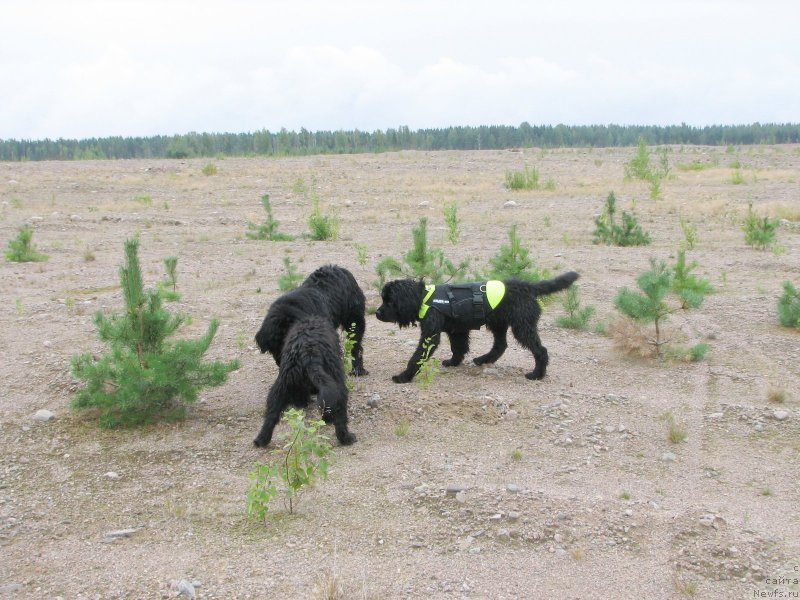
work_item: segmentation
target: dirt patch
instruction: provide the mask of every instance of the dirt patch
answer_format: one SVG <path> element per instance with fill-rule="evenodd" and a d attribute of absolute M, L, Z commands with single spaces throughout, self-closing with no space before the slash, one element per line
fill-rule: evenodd
<path fill-rule="evenodd" d="M 47 263 L 2 263 L 0 300 L 0 596 L 27 598 L 157 598 L 188 594 L 187 581 L 201 598 L 329 598 L 338 586 L 347 598 L 581 598 L 752 597 L 755 592 L 778 589 L 798 593 L 800 476 L 800 334 L 777 325 L 776 304 L 784 280 L 800 281 L 800 228 L 789 217 L 778 230 L 779 252 L 747 248 L 740 222 L 750 201 L 762 213 L 796 214 L 800 151 L 794 145 L 734 148 L 674 147 L 673 164 L 716 160 L 720 167 L 699 172 L 674 169 L 659 201 L 649 200 L 647 184 L 623 181 L 623 168 L 633 149 L 403 153 L 328 157 L 217 160 L 217 175 L 202 175 L 207 160 L 0 163 L 1 243 L 28 222 Z M 552 358 L 545 381 L 527 381 L 532 357 L 513 342 L 496 366 L 446 368 L 427 389 L 390 382 L 412 353 L 418 330 L 399 330 L 368 316 L 363 377 L 351 397 L 351 429 L 359 438 L 353 447 L 337 447 L 331 478 L 303 495 L 296 515 L 279 514 L 269 526 L 253 523 L 244 515 L 248 473 L 266 453 L 251 447 L 276 366 L 256 349 L 252 338 L 277 290 L 277 279 L 287 254 L 304 274 L 328 262 L 349 267 L 375 307 L 374 266 L 382 256 L 400 257 L 411 245 L 411 225 L 428 215 L 430 242 L 455 260 L 469 257 L 477 272 L 500 247 L 513 223 L 538 264 L 555 272 L 577 269 L 582 300 L 598 309 L 589 331 L 556 328 L 559 302 L 547 305 L 539 330 Z M 225 386 L 204 392 L 185 422 L 131 431 L 101 431 L 88 416 L 67 409 L 78 384 L 68 372 L 72 354 L 104 351 L 92 323 L 94 312 L 118 310 L 122 303 L 117 277 L 124 237 L 139 233 L 146 283 L 163 277 L 162 258 L 176 254 L 181 302 L 169 305 L 194 317 L 181 336 L 199 336 L 215 316 L 222 323 L 208 356 L 242 363 Z M 623 356 L 594 324 L 614 321 L 613 299 L 622 286 L 632 286 L 652 256 L 673 262 L 682 235 L 680 217 L 697 227 L 699 243 L 690 256 L 717 289 L 700 310 L 670 318 L 670 335 L 687 343 L 704 340 L 711 347 L 704 361 L 689 364 Z M 340 241 L 260 242 L 246 239 L 247 222 L 262 222 L 261 196 L 268 193 L 282 232 L 305 233 L 313 196 L 342 219 Z M 654 244 L 644 249 L 592 245 L 593 219 L 613 189 L 621 210 L 633 207 Z M 528 164 L 558 185 L 551 191 L 510 192 L 503 187 L 505 172 Z M 456 201 L 462 221 L 460 243 L 449 244 L 442 209 Z M 667 440 L 667 412 L 687 431 L 684 443 Z M 471 358 L 489 348 L 490 334 L 473 333 Z M 40 408 L 56 414 L 49 422 L 32 418 Z M 745 183 L 731 182 L 736 158 Z M 785 390 L 782 404 L 768 400 L 774 389 Z M 359 265 L 357 244 L 367 247 L 368 261 Z"/>

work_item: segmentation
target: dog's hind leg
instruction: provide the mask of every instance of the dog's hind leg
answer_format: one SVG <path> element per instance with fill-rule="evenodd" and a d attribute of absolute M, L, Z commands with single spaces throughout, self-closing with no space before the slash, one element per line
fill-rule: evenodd
<path fill-rule="evenodd" d="M 344 384 L 335 380 L 321 369 L 311 369 L 308 374 L 311 380 L 317 388 L 317 399 L 322 413 L 322 417 L 325 423 L 334 425 L 336 436 L 341 445 L 350 445 L 356 441 L 356 436 L 348 430 L 348 416 L 347 412 L 348 392 Z"/>
<path fill-rule="evenodd" d="M 254 440 L 254 445 L 258 447 L 266 447 L 270 442 L 275 428 L 286 405 L 289 391 L 279 372 L 278 377 L 270 389 L 267 400 L 263 423 L 260 432 Z"/>
<path fill-rule="evenodd" d="M 452 354 L 452 358 L 442 361 L 442 365 L 446 367 L 457 366 L 462 363 L 465 355 L 469 350 L 469 331 L 464 331 L 462 332 L 458 332 L 448 333 Z"/>
<path fill-rule="evenodd" d="M 524 376 L 531 380 L 539 380 L 544 378 L 549 360 L 547 349 L 542 344 L 536 328 L 536 324 L 526 323 L 512 325 L 512 333 L 519 343 L 524 347 L 530 350 L 533 354 L 535 362 L 535 368 Z"/>
<path fill-rule="evenodd" d="M 507 348 L 507 327 L 487 325 L 487 328 L 493 333 L 493 344 L 490 350 L 485 354 L 477 357 L 473 359 L 474 364 L 479 365 L 490 363 L 495 363 L 504 353 Z"/>

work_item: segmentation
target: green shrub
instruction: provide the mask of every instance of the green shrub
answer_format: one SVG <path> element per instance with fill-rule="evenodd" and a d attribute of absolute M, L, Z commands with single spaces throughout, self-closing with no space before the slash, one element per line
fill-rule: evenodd
<path fill-rule="evenodd" d="M 253 223 L 248 223 L 248 232 L 246 232 L 246 236 L 251 239 L 258 240 L 283 241 L 291 241 L 295 238 L 292 235 L 278 232 L 279 221 L 274 219 L 269 196 L 265 194 L 261 198 L 262 205 L 267 215 L 267 219 L 260 226 Z"/>
<path fill-rule="evenodd" d="M 627 163 L 624 168 L 626 180 L 634 179 L 648 181 L 650 185 L 650 195 L 652 199 L 658 199 L 661 195 L 661 181 L 669 176 L 670 169 L 668 154 L 670 150 L 665 147 L 658 148 L 656 151 L 659 156 L 659 162 L 657 167 L 651 164 L 650 155 L 644 138 L 640 137 L 639 139 L 636 156 Z"/>
<path fill-rule="evenodd" d="M 477 279 L 496 280 L 505 280 L 511 278 L 534 282 L 549 278 L 551 274 L 549 270 L 538 267 L 529 255 L 529 250 L 523 246 L 517 232 L 517 224 L 513 224 L 509 229 L 508 233 L 509 241 L 508 245 L 502 245 L 499 251 L 494 257 L 490 258 L 487 270 L 484 274 L 478 274 Z"/>
<path fill-rule="evenodd" d="M 218 170 L 217 166 L 213 163 L 207 163 L 202 169 L 202 173 L 207 176 L 217 175 Z"/>
<path fill-rule="evenodd" d="M 6 259 L 11 262 L 39 262 L 48 260 L 47 255 L 38 252 L 36 245 L 32 243 L 33 231 L 29 226 L 25 225 L 18 232 L 17 238 L 13 239 L 8 242 L 8 248 L 5 253 Z"/>
<path fill-rule="evenodd" d="M 625 315 L 643 323 L 653 323 L 655 328 L 655 337 L 647 341 L 654 347 L 658 357 L 663 356 L 662 347 L 669 342 L 663 338 L 662 325 L 668 316 L 680 310 L 699 308 L 704 300 L 704 296 L 712 290 L 709 282 L 690 274 L 696 266 L 696 262 L 686 267 L 684 251 L 680 251 L 676 267 L 670 269 L 664 261 L 657 261 L 653 258 L 650 259 L 651 269 L 643 273 L 637 278 L 638 292 L 625 288 L 621 289 L 614 301 L 616 308 Z M 666 301 L 667 294 L 674 294 L 678 300 L 677 306 Z"/>
<path fill-rule="evenodd" d="M 172 256 L 164 258 L 164 263 L 167 273 L 167 279 L 159 281 L 157 284 L 159 290 L 163 298 L 168 301 L 176 301 L 180 300 L 181 296 L 177 291 L 177 275 L 176 270 L 178 257 Z"/>
<path fill-rule="evenodd" d="M 771 219 L 767 216 L 760 218 L 756 215 L 753 209 L 752 202 L 748 206 L 748 213 L 744 221 L 745 240 L 748 245 L 762 250 L 774 244 L 778 227 L 780 223 L 779 219 Z"/>
<path fill-rule="evenodd" d="M 694 250 L 698 242 L 697 226 L 691 223 L 682 216 L 680 219 L 680 225 L 684 238 L 682 243 L 684 248 L 687 250 Z"/>
<path fill-rule="evenodd" d="M 285 272 L 278 277 L 278 286 L 280 291 L 285 292 L 295 288 L 300 284 L 304 277 L 296 268 L 292 262 L 289 256 L 284 256 L 283 261 Z"/>
<path fill-rule="evenodd" d="M 784 281 L 783 286 L 784 292 L 778 302 L 778 314 L 780 324 L 785 327 L 800 328 L 800 294 L 791 281 Z"/>
<path fill-rule="evenodd" d="M 460 229 L 459 227 L 461 222 L 458 216 L 458 204 L 454 201 L 453 203 L 446 205 L 444 209 L 444 216 L 445 222 L 448 228 L 448 240 L 454 245 L 458 243 L 460 236 Z"/>
<path fill-rule="evenodd" d="M 181 418 L 185 413 L 185 403 L 195 402 L 201 387 L 222 385 L 226 380 L 229 372 L 238 368 L 238 362 L 203 362 L 202 357 L 208 349 L 220 324 L 214 319 L 203 337 L 194 341 L 169 339 L 189 317 L 182 314 L 171 314 L 162 307 L 162 295 L 157 289 L 145 290 L 138 258 L 138 239 L 125 240 L 126 264 L 120 268 L 120 278 L 125 304 L 125 312 L 105 317 L 100 311 L 96 314 L 95 321 L 100 339 L 111 346 L 111 351 L 97 359 L 90 353 L 72 356 L 72 374 L 88 384 L 72 399 L 72 407 L 78 409 L 95 408 L 100 411 L 99 425 L 106 427 L 139 425 L 153 421 L 156 417 Z"/>
<path fill-rule="evenodd" d="M 278 461 L 271 463 L 257 462 L 254 470 L 249 474 L 250 484 L 246 496 L 247 514 L 263 523 L 268 516 L 272 499 L 282 494 L 278 487 L 282 481 L 284 500 L 289 513 L 293 513 L 297 497 L 302 489 L 313 486 L 318 479 L 327 480 L 332 448 L 327 437 L 318 431 L 326 424 L 321 420 L 306 423 L 303 410 L 291 407 L 282 414 L 289 427 L 288 431 L 277 432 L 277 439 L 282 442 L 282 446 L 271 451 L 272 455 L 279 457 Z"/>
<path fill-rule="evenodd" d="M 466 260 L 456 266 L 444 256 L 444 252 L 440 249 L 430 249 L 428 245 L 427 232 L 427 217 L 421 217 L 417 226 L 412 228 L 413 247 L 403 256 L 403 262 L 391 257 L 384 257 L 375 268 L 379 278 L 374 284 L 377 289 L 381 290 L 388 276 L 401 276 L 413 278 L 422 278 L 437 284 L 446 281 L 462 281 L 470 262 Z"/>
<path fill-rule="evenodd" d="M 340 223 L 339 218 L 334 214 L 323 214 L 320 207 L 319 199 L 314 197 L 313 204 L 313 209 L 308 221 L 311 239 L 317 241 L 334 240 L 338 239 Z"/>
<path fill-rule="evenodd" d="M 595 314 L 595 308 L 592 306 L 581 307 L 580 302 L 578 287 L 577 285 L 571 285 L 562 296 L 562 305 L 567 314 L 556 318 L 557 325 L 566 328 L 583 330 L 587 328 L 588 321 Z"/>
<path fill-rule="evenodd" d="M 441 360 L 431 355 L 434 349 L 431 338 L 429 337 L 424 340 L 423 347 L 423 353 L 421 358 L 417 362 L 419 369 L 417 373 L 418 382 L 423 389 L 427 389 L 441 370 Z"/>
<path fill-rule="evenodd" d="M 648 245 L 652 242 L 650 236 L 642 229 L 633 213 L 622 210 L 622 225 L 616 224 L 616 198 L 613 190 L 607 197 L 605 206 L 602 213 L 595 220 L 596 227 L 593 236 L 593 243 L 620 246 L 633 246 Z"/>
<path fill-rule="evenodd" d="M 539 178 L 540 176 L 538 170 L 534 167 L 530 169 L 527 165 L 523 171 L 507 171 L 505 175 L 505 188 L 512 190 L 538 190 L 540 187 Z"/>

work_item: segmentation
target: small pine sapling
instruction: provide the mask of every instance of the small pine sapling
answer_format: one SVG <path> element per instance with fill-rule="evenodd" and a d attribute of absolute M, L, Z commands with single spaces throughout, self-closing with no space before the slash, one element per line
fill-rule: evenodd
<path fill-rule="evenodd" d="M 517 224 L 513 224 L 509 229 L 508 235 L 509 239 L 508 245 L 502 245 L 499 251 L 494 257 L 490 258 L 487 272 L 481 278 L 486 279 L 505 280 L 511 278 L 532 282 L 536 282 L 550 277 L 551 273 L 546 269 L 539 268 L 529 256 L 529 250 L 523 246 L 522 242 L 517 232 Z"/>
<path fill-rule="evenodd" d="M 48 256 L 39 252 L 35 244 L 32 243 L 33 231 L 29 226 L 25 225 L 19 229 L 17 238 L 8 241 L 8 248 L 5 253 L 6 259 L 11 262 L 40 262 L 48 260 Z"/>
<path fill-rule="evenodd" d="M 289 256 L 284 256 L 283 261 L 285 272 L 278 277 L 278 286 L 280 291 L 285 292 L 297 287 L 303 279 L 304 276 L 296 269 Z"/>
<path fill-rule="evenodd" d="M 668 316 L 680 310 L 687 310 L 691 308 L 699 308 L 704 300 L 704 296 L 712 290 L 709 282 L 690 274 L 697 264 L 692 264 L 687 267 L 681 250 L 676 268 L 669 268 L 664 261 L 657 261 L 653 258 L 650 259 L 651 269 L 641 274 L 636 280 L 641 293 L 625 288 L 620 291 L 614 301 L 616 308 L 625 315 L 637 321 L 655 324 L 655 337 L 648 340 L 655 350 L 657 356 L 663 357 L 663 346 L 669 342 L 663 338 L 662 326 Z M 667 303 L 665 299 L 669 293 L 674 293 L 678 298 L 678 306 Z M 701 351 L 704 355 L 707 348 Z"/>
<path fill-rule="evenodd" d="M 613 190 L 607 197 L 605 206 L 602 213 L 595 220 L 596 228 L 593 235 L 593 243 L 598 244 L 602 243 L 608 245 L 629 246 L 650 245 L 651 237 L 642 229 L 633 213 L 622 210 L 622 225 L 616 224 L 616 198 Z"/>
<path fill-rule="evenodd" d="M 299 493 L 305 488 L 313 486 L 318 479 L 327 480 L 332 448 L 327 436 L 318 431 L 326 424 L 321 420 L 306 422 L 304 412 L 296 408 L 289 408 L 282 415 L 289 428 L 277 434 L 277 439 L 284 443 L 270 453 L 280 458 L 279 462 L 271 463 L 257 462 L 254 470 L 249 474 L 250 484 L 246 495 L 247 513 L 260 521 L 265 521 L 269 513 L 269 505 L 272 499 L 280 495 L 278 484 L 282 481 L 284 500 L 289 513 L 293 513 Z"/>
<path fill-rule="evenodd" d="M 567 314 L 556 318 L 557 325 L 565 328 L 582 330 L 586 329 L 589 319 L 594 315 L 595 311 L 594 306 L 590 306 L 581 307 L 578 288 L 578 285 L 571 285 L 562 296 L 562 305 Z"/>
<path fill-rule="evenodd" d="M 460 225 L 461 221 L 458 216 L 458 204 L 455 202 L 449 204 L 444 207 L 444 216 L 445 222 L 448 228 L 448 240 L 454 245 L 458 243 L 460 236 Z"/>
<path fill-rule="evenodd" d="M 320 205 L 319 198 L 315 196 L 313 199 L 313 206 L 311 214 L 308 221 L 310 232 L 310 238 L 315 241 L 336 240 L 339 235 L 340 219 L 334 214 L 323 214 Z"/>
<path fill-rule="evenodd" d="M 174 256 L 170 256 L 163 259 L 167 274 L 167 279 L 158 282 L 158 286 L 164 299 L 168 301 L 176 301 L 180 300 L 181 296 L 177 291 L 177 275 L 176 271 L 178 258 Z"/>
<path fill-rule="evenodd" d="M 697 226 L 691 223 L 682 216 L 680 219 L 680 225 L 684 238 L 682 245 L 687 250 L 694 250 L 698 242 Z"/>
<path fill-rule="evenodd" d="M 784 291 L 778 302 L 778 315 L 780 324 L 785 327 L 800 328 L 800 294 L 791 281 L 785 281 L 782 286 Z"/>
<path fill-rule="evenodd" d="M 763 250 L 774 244 L 775 239 L 780 222 L 778 218 L 772 219 L 766 216 L 759 218 L 754 212 L 752 202 L 748 206 L 748 213 L 744 221 L 745 240 L 748 245 Z"/>
<path fill-rule="evenodd" d="M 209 386 L 218 386 L 225 382 L 229 372 L 239 367 L 238 361 L 224 362 L 204 362 L 202 358 L 212 342 L 220 323 L 216 320 L 212 321 L 205 335 L 195 341 L 170 339 L 180 326 L 188 320 L 188 315 L 170 313 L 162 307 L 162 295 L 157 289 L 145 290 L 138 255 L 138 239 L 125 240 L 126 264 L 120 268 L 120 278 L 125 304 L 125 312 L 107 317 L 100 312 L 94 317 L 100 339 L 111 345 L 111 351 L 98 359 L 91 353 L 72 356 L 72 374 L 88 384 L 77 393 L 70 404 L 77 409 L 97 408 L 100 412 L 99 424 L 104 427 L 132 426 L 148 423 L 161 416 L 180 418 L 185 414 L 185 404 L 196 401 L 200 389 Z"/>
<path fill-rule="evenodd" d="M 278 231 L 279 220 L 274 219 L 269 196 L 265 194 L 261 198 L 262 205 L 267 215 L 267 219 L 260 226 L 253 223 L 248 223 L 248 232 L 246 232 L 246 236 L 251 239 L 258 240 L 281 241 L 292 241 L 294 236 L 284 233 Z"/>

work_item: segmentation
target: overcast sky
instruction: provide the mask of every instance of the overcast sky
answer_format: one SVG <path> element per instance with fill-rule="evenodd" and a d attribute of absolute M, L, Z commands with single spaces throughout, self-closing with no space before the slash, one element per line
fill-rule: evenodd
<path fill-rule="evenodd" d="M 484 1 L 312 1 L 164 0 L 158 1 L 0 0 L 0 139 L 75 138 L 209 132 L 237 132 L 291 130 L 384 129 L 406 125 L 413 129 L 457 125 L 530 124 L 735 124 L 800 121 L 800 0 Z"/>

